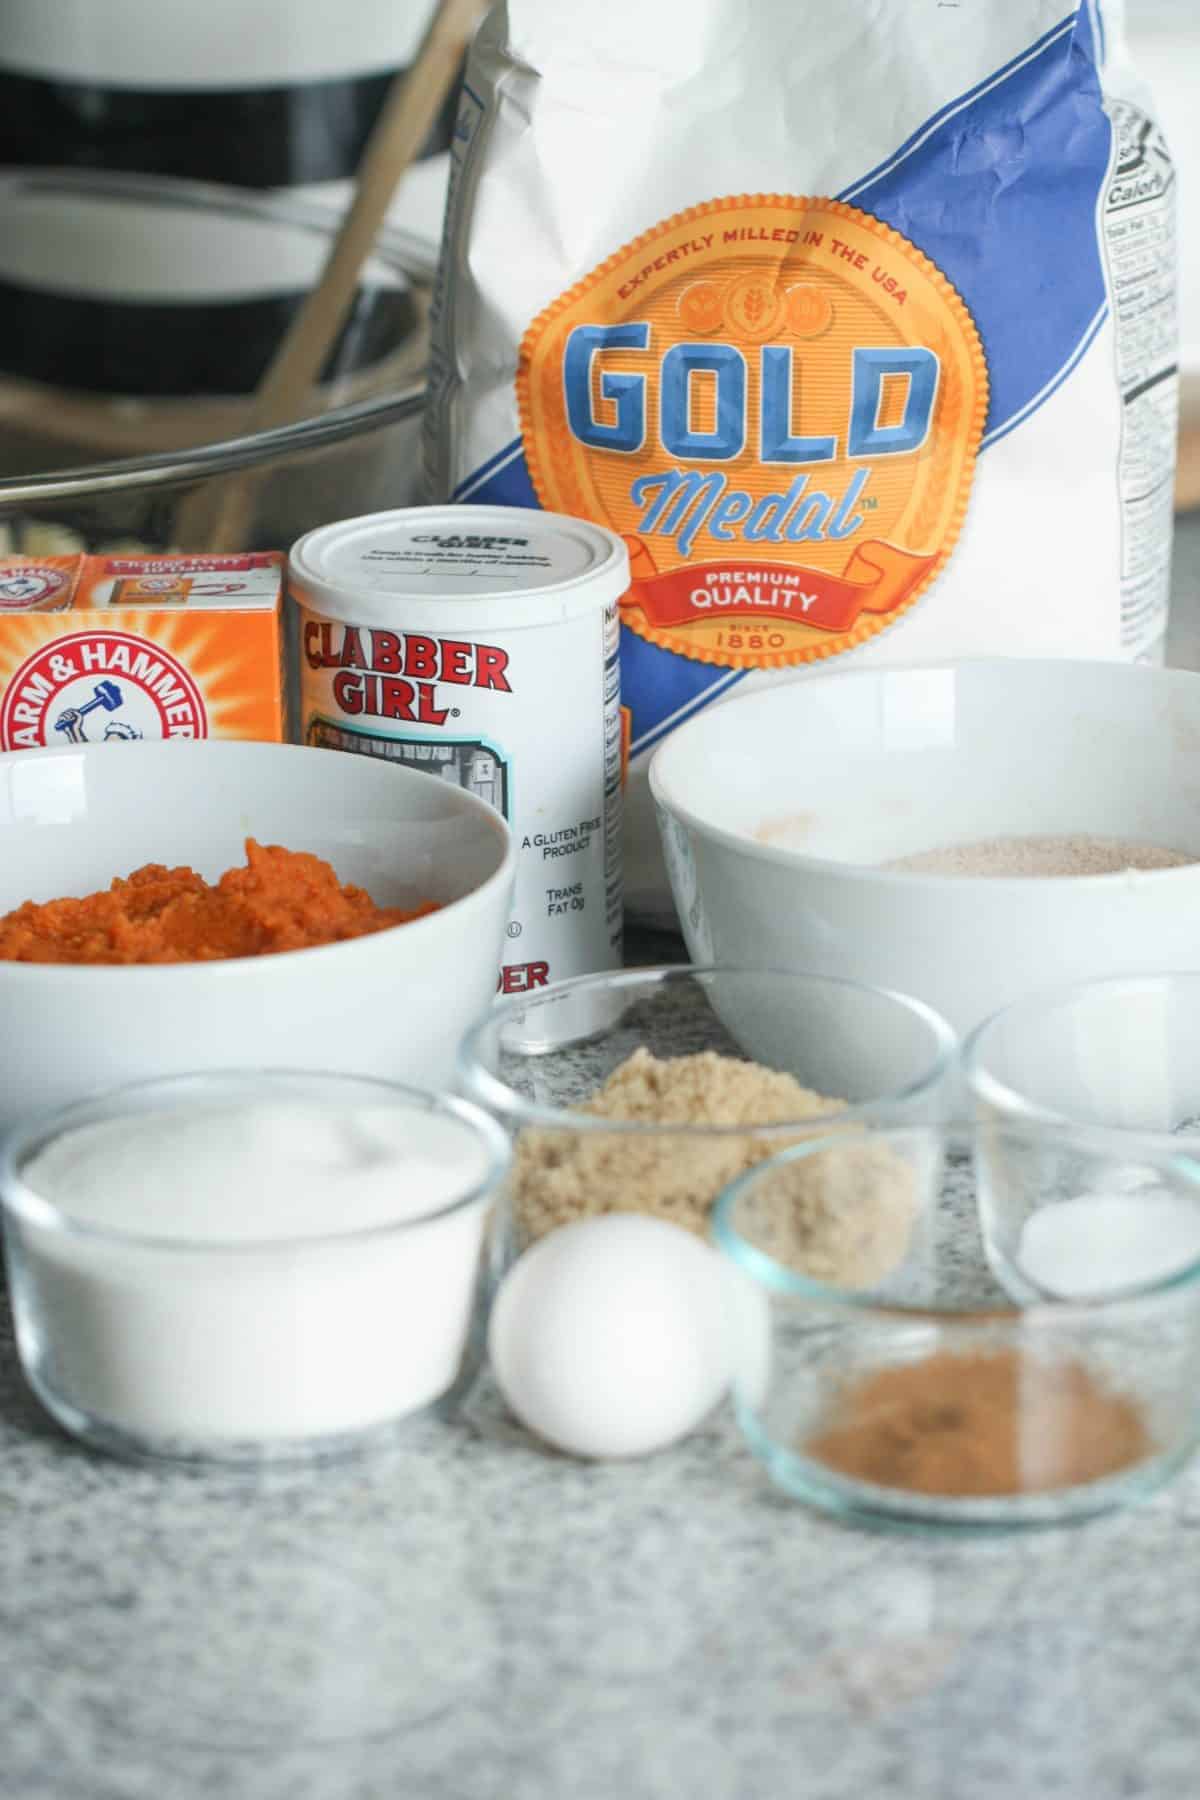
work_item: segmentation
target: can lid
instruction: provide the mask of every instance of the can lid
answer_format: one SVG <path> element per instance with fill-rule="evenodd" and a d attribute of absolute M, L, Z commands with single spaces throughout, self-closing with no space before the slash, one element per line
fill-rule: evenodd
<path fill-rule="evenodd" d="M 594 523 L 534 509 L 452 505 L 381 512 L 320 527 L 301 538 L 290 552 L 289 591 L 305 607 L 346 621 L 394 628 L 513 629 L 563 621 L 615 602 L 629 586 L 629 555 L 621 537 Z"/>

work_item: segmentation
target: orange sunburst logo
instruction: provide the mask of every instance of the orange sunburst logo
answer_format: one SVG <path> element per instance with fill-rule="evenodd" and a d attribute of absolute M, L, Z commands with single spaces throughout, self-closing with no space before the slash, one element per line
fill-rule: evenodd
<path fill-rule="evenodd" d="M 543 508 L 605 523 L 624 537 L 631 554 L 631 585 L 620 606 L 624 627 L 662 649 L 721 668 L 774 669 L 817 662 L 853 649 L 896 623 L 934 582 L 951 556 L 965 516 L 987 408 L 988 376 L 982 341 L 968 307 L 948 278 L 912 241 L 859 208 L 820 196 L 733 193 L 666 218 L 618 250 L 532 320 L 520 348 L 516 385 L 523 442 L 533 486 Z"/>

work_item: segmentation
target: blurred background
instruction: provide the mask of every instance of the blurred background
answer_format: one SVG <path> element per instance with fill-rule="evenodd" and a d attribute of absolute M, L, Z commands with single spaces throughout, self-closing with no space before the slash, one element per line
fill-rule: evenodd
<path fill-rule="evenodd" d="M 0 0 L 0 553 L 204 546 L 195 536 L 229 484 L 253 472 L 253 507 L 245 547 L 285 546 L 308 526 L 417 498 L 427 293 L 438 250 L 456 96 L 452 95 L 401 186 L 303 423 L 252 436 L 251 396 L 287 326 L 322 269 L 369 135 L 395 75 L 411 63 L 433 10 L 433 0 Z M 1184 388 L 1179 504 L 1200 507 L 1200 239 L 1189 213 L 1200 182 L 1200 114 L 1191 91 L 1200 43 L 1198 0 L 1127 0 L 1132 52 L 1155 97 L 1179 171 Z"/>
<path fill-rule="evenodd" d="M 309 525 L 415 498 L 427 289 L 437 259 L 456 95 L 452 94 L 395 199 L 305 422 L 248 444 L 252 394 L 287 326 L 322 270 L 366 143 L 395 77 L 414 59 L 434 6 L 427 0 L 95 0 L 0 0 L 0 552 L 179 546 L 181 523 L 209 512 L 184 502 L 254 469 L 253 544 L 283 547 Z"/>

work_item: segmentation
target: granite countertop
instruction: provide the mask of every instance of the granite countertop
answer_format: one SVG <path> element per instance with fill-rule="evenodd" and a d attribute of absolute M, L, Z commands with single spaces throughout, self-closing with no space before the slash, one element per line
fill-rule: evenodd
<path fill-rule="evenodd" d="M 22 1386 L 6 1314 L 0 1321 L 0 1795 L 5 1800 L 676 1800 L 1019 1800 L 1049 1793 L 1071 1800 L 1183 1800 L 1195 1793 L 1200 1720 L 1200 1588 L 1189 1562 L 1200 1550 L 1200 1464 L 1138 1511 L 1072 1531 L 967 1542 L 871 1535 L 839 1527 L 774 1496 L 725 1414 L 680 1448 L 638 1465 L 583 1466 L 542 1453 L 509 1421 L 485 1377 L 454 1425 L 424 1419 L 385 1457 L 312 1471 L 253 1475 L 128 1467 L 78 1450 L 45 1420 Z M 1200 667 L 1200 517 L 1180 528 L 1172 660 Z M 641 937 L 631 946 L 638 961 L 679 954 L 673 942 Z"/>

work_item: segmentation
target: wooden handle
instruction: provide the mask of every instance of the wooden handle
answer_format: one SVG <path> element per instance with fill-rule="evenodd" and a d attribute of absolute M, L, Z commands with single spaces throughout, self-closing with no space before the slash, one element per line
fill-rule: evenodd
<path fill-rule="evenodd" d="M 480 14 L 480 0 L 441 0 L 416 60 L 408 72 L 396 80 L 373 131 L 359 169 L 355 195 L 319 281 L 285 335 L 259 389 L 255 411 L 255 430 L 268 430 L 294 421 L 303 411 L 322 366 L 343 325 L 361 273 L 400 180 L 428 136 L 456 76 Z"/>
<path fill-rule="evenodd" d="M 258 389 L 252 414 L 251 431 L 264 431 L 290 424 L 306 415 L 319 373 L 346 319 L 362 271 L 399 182 L 426 139 L 454 81 L 484 7 L 482 0 L 440 0 L 413 65 L 394 81 L 360 163 L 354 198 L 331 249 L 319 280 L 287 330 Z M 240 550 L 252 515 L 256 475 L 252 472 L 227 484 L 213 518 L 210 495 L 202 489 L 181 507 L 174 536 L 181 549 Z"/>

